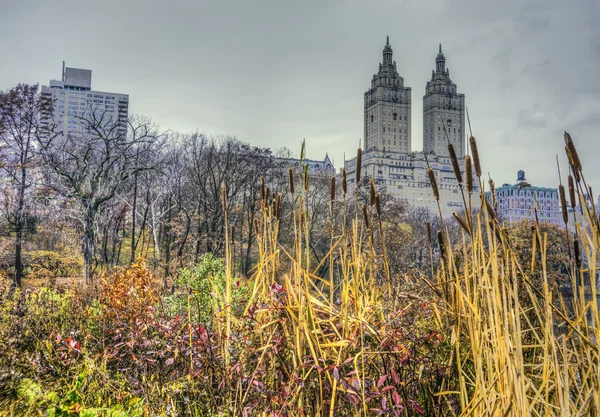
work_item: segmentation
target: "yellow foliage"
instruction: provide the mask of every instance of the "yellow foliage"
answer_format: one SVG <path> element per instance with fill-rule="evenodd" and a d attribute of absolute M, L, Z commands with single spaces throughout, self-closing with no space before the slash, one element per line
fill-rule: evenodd
<path fill-rule="evenodd" d="M 117 268 L 113 273 L 104 273 L 101 278 L 100 291 L 100 300 L 104 317 L 110 319 L 120 318 L 129 321 L 142 317 L 152 315 L 152 309 L 159 303 L 159 296 L 157 282 L 151 271 L 147 267 L 144 259 L 139 259 L 127 269 Z"/>

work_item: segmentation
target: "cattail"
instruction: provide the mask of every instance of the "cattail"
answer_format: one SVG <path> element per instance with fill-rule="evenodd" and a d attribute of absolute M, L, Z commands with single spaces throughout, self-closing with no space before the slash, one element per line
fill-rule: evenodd
<path fill-rule="evenodd" d="M 560 199 L 563 218 L 564 223 L 568 225 L 568 216 L 565 192 L 565 191 L 563 184 L 559 185 L 559 193 Z"/>
<path fill-rule="evenodd" d="M 491 220 L 497 220 L 497 216 L 495 211 L 494 209 L 487 198 L 485 198 L 486 207 Z"/>
<path fill-rule="evenodd" d="M 444 258 L 445 260 L 445 245 L 443 237 L 443 234 L 441 230 L 438 230 L 437 232 L 438 242 L 440 250 L 440 254 L 443 260 Z"/>
<path fill-rule="evenodd" d="M 304 186 L 305 192 L 308 192 L 308 165 L 305 165 L 304 168 Z"/>
<path fill-rule="evenodd" d="M 581 263 L 580 252 L 579 241 L 576 237 L 574 240 L 574 244 L 575 260 L 576 266 L 578 270 L 578 272 L 581 267 Z"/>
<path fill-rule="evenodd" d="M 232 225 L 231 228 L 231 240 L 232 246 L 235 242 L 235 225 Z"/>
<path fill-rule="evenodd" d="M 468 225 L 464 219 L 455 211 L 452 212 L 452 213 L 455 218 L 467 233 L 467 234 L 471 235 L 470 229 Z"/>
<path fill-rule="evenodd" d="M 428 173 L 431 184 L 433 190 L 434 196 L 437 201 L 439 201 L 439 192 L 437 186 L 437 184 L 434 173 L 432 169 L 433 168 L 428 168 Z"/>
<path fill-rule="evenodd" d="M 490 187 L 490 192 L 492 199 L 492 207 L 497 210 L 498 205 L 497 201 L 497 197 L 495 188 L 495 184 L 493 180 L 490 178 L 488 182 Z"/>
<path fill-rule="evenodd" d="M 226 214 L 227 210 L 227 198 L 226 191 L 225 187 L 222 187 L 222 196 L 223 206 L 223 210 Z"/>
<path fill-rule="evenodd" d="M 427 233 L 427 237 L 429 245 L 431 246 L 432 244 L 431 225 L 430 222 L 426 222 Z"/>
<path fill-rule="evenodd" d="M 331 202 L 335 201 L 336 187 L 335 180 L 335 176 L 333 176 L 331 177 L 330 194 Z"/>
<path fill-rule="evenodd" d="M 291 194 L 294 194 L 294 177 L 292 168 L 290 167 L 288 170 L 289 176 L 290 190 Z"/>
<path fill-rule="evenodd" d="M 342 189 L 345 196 L 347 192 L 347 173 L 345 167 L 342 172 Z"/>
<path fill-rule="evenodd" d="M 465 159 L 466 182 L 467 189 L 470 195 L 473 193 L 473 185 L 472 166 L 472 162 L 471 158 L 468 154 Z"/>
<path fill-rule="evenodd" d="M 470 145 L 473 157 L 474 166 L 476 175 L 480 178 L 482 174 L 481 171 L 480 159 L 479 156 L 476 141 L 475 139 L 472 135 L 470 138 Z"/>
<path fill-rule="evenodd" d="M 369 227 L 369 221 L 368 217 L 367 208 L 365 204 L 363 202 L 362 208 L 365 225 L 368 229 Z"/>
<path fill-rule="evenodd" d="M 564 136 L 567 148 L 569 149 L 571 156 L 573 160 L 573 165 L 576 170 L 581 171 L 582 171 L 582 165 L 575 147 L 573 142 L 569 134 L 565 131 Z"/>
<path fill-rule="evenodd" d="M 281 193 L 279 193 L 277 197 L 276 216 L 277 219 L 279 219 L 281 214 L 282 203 L 282 199 L 283 197 Z"/>
<path fill-rule="evenodd" d="M 459 185 L 462 185 L 463 181 L 458 160 L 453 146 L 450 142 L 448 145 L 448 149 L 452 163 L 456 178 Z"/>
<path fill-rule="evenodd" d="M 269 187 L 266 187 L 265 192 L 265 205 L 268 205 L 269 203 L 270 191 Z"/>
<path fill-rule="evenodd" d="M 381 218 L 381 214 L 380 199 L 379 194 L 376 194 L 375 199 L 375 204 L 378 217 Z"/>
<path fill-rule="evenodd" d="M 261 176 L 260 181 L 260 192 L 261 200 L 265 200 L 265 183 L 264 178 L 265 177 Z M 290 169 L 291 171 L 291 168 Z"/>
<path fill-rule="evenodd" d="M 569 195 L 570 199 L 571 207 L 573 210 L 576 206 L 576 202 L 575 193 L 574 183 L 572 175 L 569 175 L 568 178 Z"/>
<path fill-rule="evenodd" d="M 361 173 L 362 155 L 362 149 L 358 148 L 357 154 L 356 165 L 356 183 L 358 188 L 358 184 L 359 185 L 361 177 Z"/>
<path fill-rule="evenodd" d="M 258 235 L 260 232 L 259 226 L 258 219 L 255 218 L 254 221 L 255 230 Z"/>
<path fill-rule="evenodd" d="M 375 203 L 375 197 L 376 195 L 375 186 L 373 178 L 371 178 L 370 181 L 370 206 L 372 207 Z"/>

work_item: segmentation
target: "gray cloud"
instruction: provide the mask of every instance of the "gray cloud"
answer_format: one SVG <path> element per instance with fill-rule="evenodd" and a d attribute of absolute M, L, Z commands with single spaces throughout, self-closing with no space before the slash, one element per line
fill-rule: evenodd
<path fill-rule="evenodd" d="M 19 82 L 44 83 L 60 76 L 60 64 L 93 69 L 93 85 L 96 89 L 129 93 L 133 111 L 151 116 L 163 127 L 209 134 L 231 134 L 258 145 L 278 148 L 283 144 L 296 151 L 302 138 L 306 138 L 310 158 L 322 158 L 327 151 L 339 168 L 344 155 L 354 155 L 363 127 L 363 95 L 380 60 L 385 36 L 389 34 L 400 73 L 412 90 L 413 112 L 413 143 L 420 149 L 422 134 L 422 96 L 433 67 L 438 43 L 442 42 L 452 77 L 466 97 L 474 131 L 479 140 L 485 169 L 500 183 L 514 180 L 516 170 L 526 168 L 529 181 L 543 185 L 556 185 L 554 154 L 563 152 L 562 131 L 572 132 L 591 182 L 600 182 L 599 151 L 594 145 L 600 126 L 600 6 L 596 0 L 548 0 L 487 2 L 474 0 L 382 0 L 375 2 L 343 0 L 293 2 L 280 0 L 235 1 L 151 0 L 106 0 L 101 2 L 2 0 L 0 48 L 5 54 L 0 80 L 0 89 L 7 89 Z"/>

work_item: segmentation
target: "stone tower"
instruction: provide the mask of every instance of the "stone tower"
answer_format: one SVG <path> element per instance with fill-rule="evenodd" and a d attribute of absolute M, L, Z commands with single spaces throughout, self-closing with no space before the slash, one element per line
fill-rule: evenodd
<path fill-rule="evenodd" d="M 383 61 L 379 65 L 379 72 L 372 77 L 371 87 L 364 95 L 364 142 L 363 147 L 365 151 L 375 150 L 390 153 L 406 153 L 411 151 L 411 89 L 404 86 L 404 80 L 399 74 L 396 67 L 396 62 L 392 59 L 393 51 L 390 45 L 388 35 L 386 44 L 383 50 Z"/>
<path fill-rule="evenodd" d="M 427 82 L 425 94 L 423 98 L 423 149 L 425 153 L 433 153 L 440 156 L 449 156 L 447 146 L 449 140 L 453 145 L 459 159 L 465 157 L 465 95 L 457 93 L 456 84 L 451 81 L 449 71 L 445 66 L 445 57 L 440 43 L 438 54 L 436 58 L 436 69 L 432 73 L 431 80 Z"/>

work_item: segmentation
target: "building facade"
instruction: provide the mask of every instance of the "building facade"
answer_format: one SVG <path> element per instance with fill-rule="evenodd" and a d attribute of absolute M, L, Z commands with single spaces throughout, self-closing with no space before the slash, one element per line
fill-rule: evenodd
<path fill-rule="evenodd" d="M 457 85 L 451 81 L 449 69 L 445 69 L 445 57 L 440 43 L 438 54 L 436 58 L 436 68 L 426 86 L 426 93 L 423 99 L 423 131 L 424 135 L 423 148 L 425 153 L 432 153 L 442 156 L 449 156 L 447 147 L 448 141 L 452 143 L 458 157 L 462 158 L 466 155 L 465 148 L 465 95 L 457 93 Z"/>
<path fill-rule="evenodd" d="M 307 165 L 309 174 L 322 174 L 335 175 L 335 169 L 333 163 L 326 153 L 325 159 L 321 161 L 317 160 L 305 159 L 302 162 Z M 295 170 L 302 166 L 300 158 L 284 158 L 276 157 L 274 162 L 281 167 L 285 169 L 291 168 Z"/>
<path fill-rule="evenodd" d="M 109 93 L 92 90 L 92 70 L 65 67 L 64 61 L 61 81 L 51 80 L 48 86 L 42 86 L 42 96 L 53 103 L 52 114 L 43 115 L 42 123 L 47 125 L 54 124 L 55 130 L 63 134 L 85 134 L 87 124 L 86 121 L 92 118 L 103 121 L 101 125 L 115 127 L 114 132 L 119 135 L 125 135 L 127 131 L 127 125 L 129 98 L 128 94 Z"/>
<path fill-rule="evenodd" d="M 514 185 L 508 184 L 504 184 L 496 189 L 497 209 L 497 213 L 501 221 L 512 222 L 516 222 L 526 220 L 536 220 L 536 215 L 540 222 L 555 224 L 563 224 L 562 213 L 557 188 L 538 187 L 529 185 L 526 181 L 524 171 L 518 171 L 517 181 Z M 488 200 L 491 196 L 487 193 Z"/>
<path fill-rule="evenodd" d="M 377 185 L 394 197 L 412 206 L 426 208 L 434 212 L 438 212 L 438 203 L 434 197 L 427 171 L 430 166 L 434 172 L 440 195 L 440 209 L 444 217 L 451 216 L 453 211 L 460 212 L 464 207 L 463 196 L 448 155 L 446 134 L 455 148 L 464 177 L 465 136 L 464 121 L 465 96 L 457 93 L 457 86 L 451 81 L 449 73 L 445 66 L 445 58 L 440 47 L 431 81 L 427 83 L 423 100 L 424 107 L 423 152 L 412 151 L 411 130 L 411 88 L 404 85 L 404 79 L 399 75 L 388 38 L 383 51 L 383 61 L 379 65 L 379 72 L 373 76 L 370 89 L 365 93 L 364 118 L 364 151 L 362 159 L 361 177 L 372 177 Z M 344 161 L 349 184 L 354 185 L 356 174 L 356 158 Z M 474 209 L 478 209 L 479 198 L 473 198 Z M 478 184 L 474 184 L 475 192 L 479 192 Z"/>
<path fill-rule="evenodd" d="M 364 95 L 364 142 L 363 149 L 368 150 L 377 150 L 406 153 L 411 151 L 411 88 L 404 86 L 404 80 L 399 74 L 396 67 L 396 62 L 392 60 L 393 51 L 389 43 L 389 36 L 383 51 L 383 59 L 379 66 L 379 72 L 373 75 L 370 88 Z"/>

